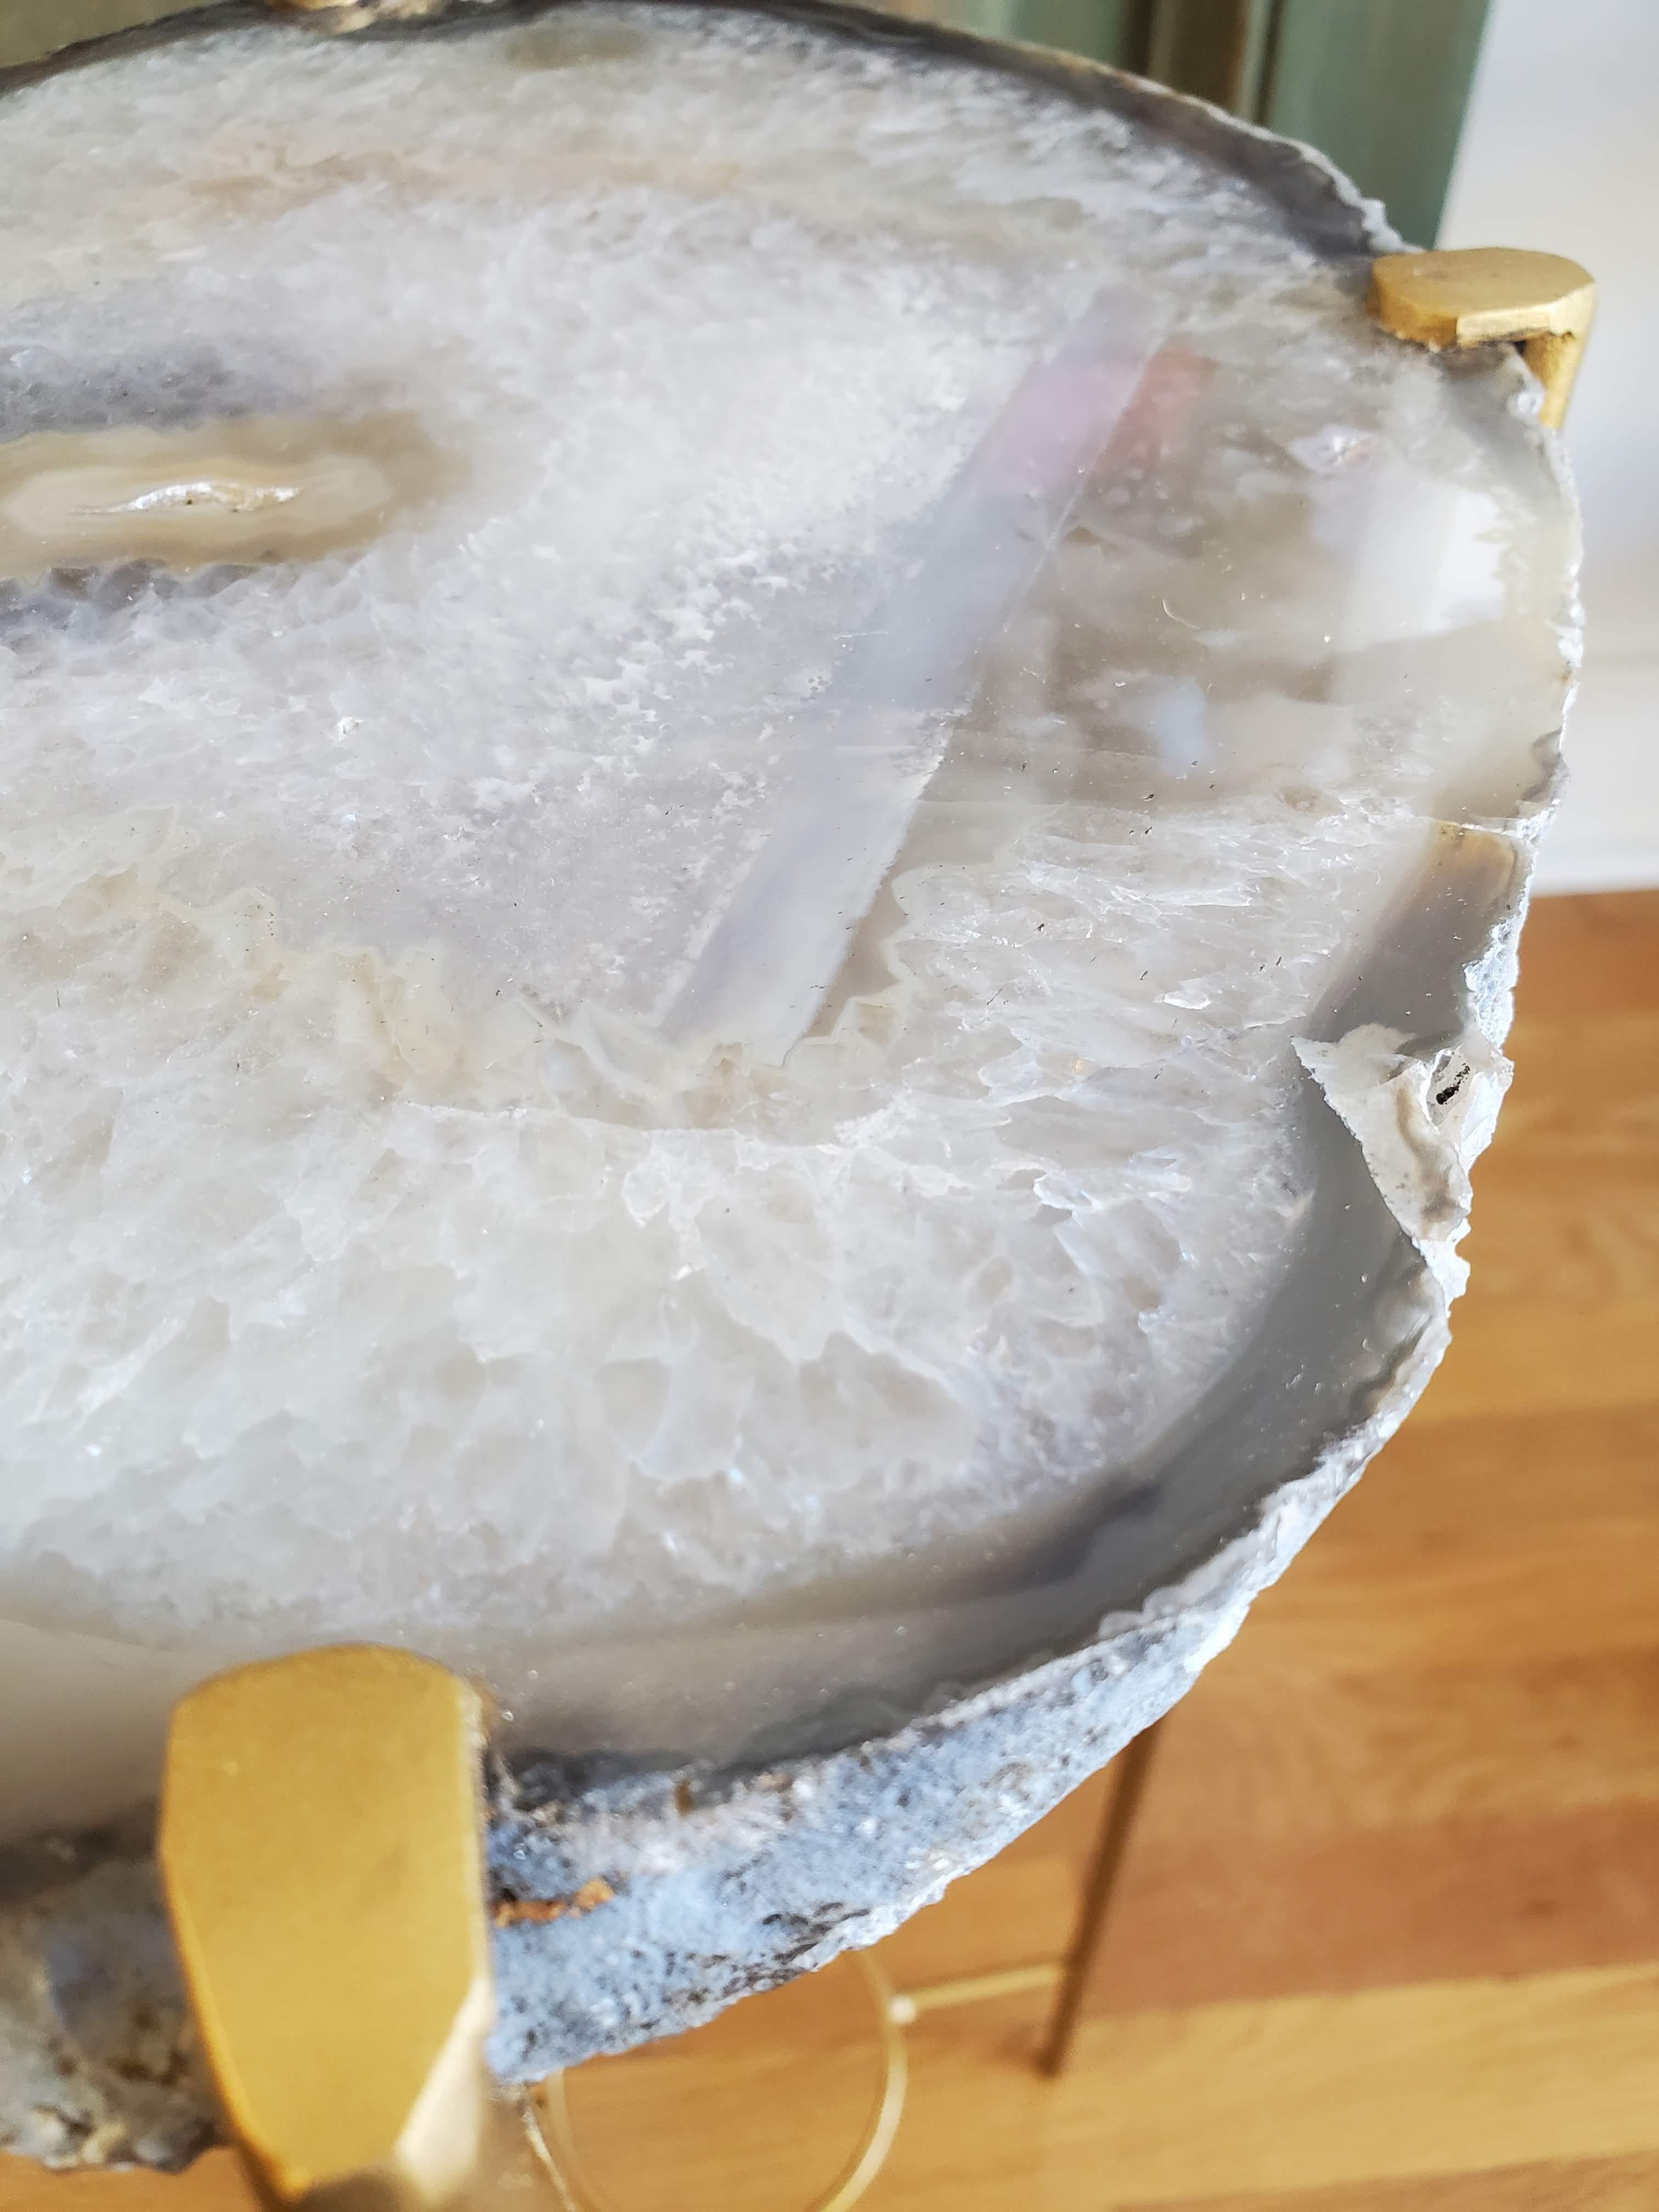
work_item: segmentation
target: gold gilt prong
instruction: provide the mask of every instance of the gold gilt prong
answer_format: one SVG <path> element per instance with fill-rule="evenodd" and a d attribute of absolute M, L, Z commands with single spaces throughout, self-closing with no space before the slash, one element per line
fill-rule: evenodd
<path fill-rule="evenodd" d="M 1539 419 L 1551 428 L 1560 428 L 1595 308 L 1595 285 L 1577 262 L 1552 254 L 1510 248 L 1484 247 L 1386 255 L 1374 260 L 1367 305 L 1373 317 L 1390 333 L 1435 349 L 1469 347 L 1499 341 L 1516 342 L 1544 388 Z"/>
<path fill-rule="evenodd" d="M 483 1887 L 481 1769 L 485 1716 L 477 1691 L 437 1665 L 394 1650 L 348 1645 L 246 1667 L 204 1683 L 175 1708 L 167 1750 L 159 1843 L 163 1880 L 186 1989 L 227 2124 L 266 2204 L 313 2212 L 452 2212 L 510 2201 L 527 2212 L 558 2201 L 516 2114 L 494 2094 L 483 2055 L 494 2008 Z"/>

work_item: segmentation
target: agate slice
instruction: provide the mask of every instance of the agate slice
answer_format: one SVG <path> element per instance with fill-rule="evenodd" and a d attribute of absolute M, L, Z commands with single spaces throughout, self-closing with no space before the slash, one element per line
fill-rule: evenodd
<path fill-rule="evenodd" d="M 1316 157 L 1113 74 L 864 16 L 586 4 L 351 40 L 240 19 L 111 52 L 5 94 L 0 146 L 13 201 L 0 250 L 0 977 L 7 1044 L 0 1383 L 0 1799 L 12 1838 L 71 1833 L 145 1801 L 169 1698 L 227 1661 L 326 1639 L 404 1642 L 489 1678 L 517 1749 L 493 1842 L 505 1904 L 611 1893 L 587 1920 L 503 1914 L 500 2065 L 517 2075 L 656 2033 L 885 1929 L 1034 1816 L 1177 1694 L 1414 1399 L 1444 1344 L 1473 1158 L 1501 1095 L 1512 945 L 1571 669 L 1574 520 L 1532 383 L 1508 351 L 1436 359 L 1373 329 L 1360 307 L 1369 257 L 1397 241 Z M 173 2019 L 137 1827 L 119 1846 L 74 1845 L 37 1911 Z M 145 2100 L 106 2064 L 132 2008 L 71 2023 L 19 1966 L 20 2049 L 75 2046 L 78 2106 L 132 2155 L 175 2156 L 202 2112 L 188 2081 Z"/>

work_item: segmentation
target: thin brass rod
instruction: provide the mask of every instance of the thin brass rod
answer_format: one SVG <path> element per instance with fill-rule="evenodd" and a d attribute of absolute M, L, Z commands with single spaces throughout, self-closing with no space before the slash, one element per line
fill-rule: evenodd
<path fill-rule="evenodd" d="M 813 2200 L 806 2212 L 847 2212 L 864 2195 L 885 2163 L 901 2120 L 908 2084 L 908 2055 L 901 2030 L 904 2000 L 895 1993 L 879 1966 L 867 1953 L 855 1953 L 849 1959 L 866 1982 L 876 2015 L 882 2071 L 880 2087 L 864 2130 L 845 2166 L 827 2191 Z M 615 2209 L 588 2173 L 576 2140 L 562 2070 L 548 2075 L 529 2094 L 548 2166 L 554 2177 L 565 2212 L 615 2212 Z"/>
<path fill-rule="evenodd" d="M 897 1992 L 894 2000 L 896 2019 L 905 2026 L 929 2012 L 989 2001 L 1035 1990 L 1051 1988 L 1064 1978 L 1066 1969 L 1063 1960 L 1054 1960 L 974 1976 L 951 1978 Z"/>
<path fill-rule="evenodd" d="M 1063 1971 L 1063 1980 L 1038 2065 L 1050 2077 L 1063 2074 L 1070 2062 L 1087 1986 L 1107 1926 L 1129 1843 L 1144 1797 L 1163 1722 L 1159 1721 L 1139 1733 L 1118 1756 L 1115 1783 L 1103 1820 L 1073 1939 Z"/>

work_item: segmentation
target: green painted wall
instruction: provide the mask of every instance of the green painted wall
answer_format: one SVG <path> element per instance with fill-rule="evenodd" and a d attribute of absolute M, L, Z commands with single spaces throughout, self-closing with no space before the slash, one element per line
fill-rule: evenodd
<path fill-rule="evenodd" d="M 1487 0 L 1279 0 L 1257 118 L 1286 135 L 1309 141 L 1329 154 L 1370 195 L 1384 200 L 1395 225 L 1411 243 L 1431 245 L 1435 241 L 1487 11 Z"/>
<path fill-rule="evenodd" d="M 938 0 L 933 12 L 963 27 L 1061 46 L 1147 74 L 1322 149 L 1371 196 L 1384 200 L 1398 229 L 1417 244 L 1434 241 L 1480 41 L 1489 0 Z"/>

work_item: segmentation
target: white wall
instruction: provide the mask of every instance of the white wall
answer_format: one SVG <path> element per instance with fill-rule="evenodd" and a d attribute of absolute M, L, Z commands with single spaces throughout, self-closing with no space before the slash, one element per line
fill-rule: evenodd
<path fill-rule="evenodd" d="M 1569 730 L 1572 782 L 1543 857 L 1539 888 L 1565 890 L 1659 884 L 1659 0 L 1493 0 L 1439 243 L 1447 246 L 1507 244 L 1561 252 L 1585 264 L 1601 284 L 1597 320 L 1574 398 L 1567 438 L 1584 507 L 1587 645 L 1583 684 Z"/>

